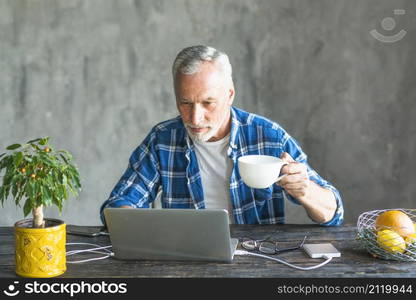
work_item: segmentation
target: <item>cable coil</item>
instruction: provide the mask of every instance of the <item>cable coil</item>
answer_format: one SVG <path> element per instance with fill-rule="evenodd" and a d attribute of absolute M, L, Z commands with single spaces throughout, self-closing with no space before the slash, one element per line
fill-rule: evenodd
<path fill-rule="evenodd" d="M 67 251 L 66 253 L 66 257 L 71 256 L 76 254 L 91 253 L 103 254 L 101 256 L 82 260 L 74 261 L 68 261 L 67 259 L 67 263 L 71 263 L 73 264 L 78 263 L 82 263 L 92 261 L 105 259 L 110 257 L 113 256 L 113 252 L 108 249 L 113 247 L 111 245 L 105 246 L 101 246 L 96 244 L 86 243 L 67 243 L 66 246 L 71 246 L 78 245 L 82 246 L 86 245 L 90 246 L 94 246 L 94 248 L 86 249 L 75 250 Z"/>

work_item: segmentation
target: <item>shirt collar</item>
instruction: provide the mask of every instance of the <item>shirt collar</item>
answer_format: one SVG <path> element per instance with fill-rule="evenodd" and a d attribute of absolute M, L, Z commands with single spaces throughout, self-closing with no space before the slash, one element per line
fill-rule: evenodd
<path fill-rule="evenodd" d="M 233 149 L 237 149 L 237 145 L 238 131 L 241 124 L 239 120 L 238 121 L 238 117 L 234 107 L 232 105 L 231 110 L 231 120 L 230 139 L 230 147 Z"/>

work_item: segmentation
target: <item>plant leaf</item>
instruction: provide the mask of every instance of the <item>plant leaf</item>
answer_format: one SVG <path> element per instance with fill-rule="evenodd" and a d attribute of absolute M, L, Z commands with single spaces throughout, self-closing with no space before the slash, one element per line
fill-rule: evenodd
<path fill-rule="evenodd" d="M 38 180 L 34 180 L 33 187 L 34 198 L 37 199 L 38 199 L 38 194 L 40 191 L 40 183 L 39 185 Z M 39 205 L 37 202 L 36 205 Z"/>
<path fill-rule="evenodd" d="M 57 152 L 65 154 L 67 160 L 70 161 L 74 158 L 73 157 L 69 151 L 65 150 L 60 150 Z"/>
<path fill-rule="evenodd" d="M 41 189 L 43 197 L 43 201 L 42 201 L 45 206 L 49 206 L 52 205 L 52 199 L 51 194 L 48 187 L 46 186 L 42 186 Z"/>
<path fill-rule="evenodd" d="M 61 199 L 57 198 L 59 197 L 54 196 L 52 199 L 52 201 L 58 208 L 61 213 L 62 211 L 62 209 L 63 207 Z"/>
<path fill-rule="evenodd" d="M 62 202 L 64 197 L 63 192 L 60 184 L 59 186 L 58 184 L 57 189 L 57 197 L 59 200 L 59 202 Z"/>
<path fill-rule="evenodd" d="M 42 138 L 39 142 L 40 146 L 41 144 L 42 146 L 47 144 L 49 140 L 49 137 L 44 137 L 46 138 Z"/>
<path fill-rule="evenodd" d="M 41 151 L 40 147 L 38 145 L 31 143 L 33 144 L 30 144 L 32 148 L 34 148 L 36 150 Z"/>
<path fill-rule="evenodd" d="M 25 218 L 28 214 L 29 215 L 33 208 L 33 203 L 31 198 L 27 198 L 26 202 L 25 202 L 23 210 Z"/>
<path fill-rule="evenodd" d="M 21 144 L 14 144 L 10 145 L 7 147 L 5 148 L 8 150 L 14 150 L 21 147 Z"/>
<path fill-rule="evenodd" d="M 9 162 L 9 157 L 7 156 L 2 159 L 0 159 L 0 170 L 1 170 L 6 167 Z"/>
<path fill-rule="evenodd" d="M 8 186 L 10 184 L 12 177 L 12 175 L 9 168 L 7 170 L 6 168 L 6 173 L 4 177 L 3 178 L 3 185 Z"/>
<path fill-rule="evenodd" d="M 63 159 L 66 164 L 69 164 L 68 160 L 66 159 L 64 155 L 60 154 L 59 154 L 62 159 Z"/>
<path fill-rule="evenodd" d="M 3 185 L 3 201 L 7 199 L 10 191 L 10 187 L 8 184 L 7 186 Z"/>
<path fill-rule="evenodd" d="M 79 174 L 77 170 L 74 166 L 71 166 L 69 170 L 69 171 L 71 175 L 71 180 L 74 185 L 77 189 L 80 189 L 81 187 L 80 179 L 79 178 Z"/>
<path fill-rule="evenodd" d="M 24 160 L 29 161 L 27 162 L 31 162 L 34 160 L 29 156 L 24 156 Z"/>
<path fill-rule="evenodd" d="M 18 168 L 21 163 L 23 160 L 23 156 L 22 152 L 17 152 L 13 157 L 15 167 Z"/>
<path fill-rule="evenodd" d="M 62 182 L 63 186 L 66 186 L 68 181 L 67 180 L 67 176 L 64 174 L 62 174 Z"/>
<path fill-rule="evenodd" d="M 6 156 L 6 153 L 2 153 L 1 155 L 0 153 L 0 158 L 4 156 L 5 154 Z"/>
<path fill-rule="evenodd" d="M 0 186 L 0 201 L 2 204 L 3 206 L 4 198 L 3 200 L 4 191 L 4 187 L 2 186 Z"/>
<path fill-rule="evenodd" d="M 27 182 L 28 181 L 24 181 L 23 185 L 20 189 L 19 193 L 18 194 L 16 198 L 15 196 L 15 204 L 18 206 L 20 206 L 20 201 L 23 196 L 25 193 L 25 186 Z"/>
<path fill-rule="evenodd" d="M 12 193 L 13 197 L 16 197 L 17 194 L 19 189 L 17 184 L 17 180 L 18 182 L 20 178 L 20 175 L 16 175 L 12 177 L 11 183 L 10 185 L 12 186 Z"/>
<path fill-rule="evenodd" d="M 62 185 L 61 184 L 62 193 L 63 191 L 64 200 L 67 200 L 68 198 L 68 196 L 66 186 Z"/>
<path fill-rule="evenodd" d="M 78 193 L 76 189 L 74 189 L 74 188 L 70 181 L 69 180 L 68 185 L 70 191 L 75 197 L 78 196 Z"/>
<path fill-rule="evenodd" d="M 32 180 L 28 183 L 27 188 L 27 193 L 28 197 L 33 199 L 34 198 L 35 198 L 34 188 L 34 184 L 33 184 Z"/>
<path fill-rule="evenodd" d="M 43 138 L 36 138 L 38 139 L 34 139 L 27 142 L 28 144 L 36 142 L 42 139 Z"/>

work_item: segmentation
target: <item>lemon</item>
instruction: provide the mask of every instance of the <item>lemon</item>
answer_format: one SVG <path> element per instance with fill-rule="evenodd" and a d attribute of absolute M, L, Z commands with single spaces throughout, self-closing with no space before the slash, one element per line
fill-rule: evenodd
<path fill-rule="evenodd" d="M 405 238 L 405 242 L 410 245 L 411 244 L 416 243 L 416 233 L 412 234 L 411 234 L 406 237 Z"/>
<path fill-rule="evenodd" d="M 386 229 L 377 232 L 377 241 L 380 246 L 381 247 L 387 251 L 393 253 L 402 253 L 404 252 L 406 248 L 406 244 L 404 239 L 397 233 L 391 230 Z"/>
<path fill-rule="evenodd" d="M 416 234 L 411 234 L 405 238 L 405 242 L 407 243 L 407 254 L 412 257 L 415 258 L 416 258 Z"/>

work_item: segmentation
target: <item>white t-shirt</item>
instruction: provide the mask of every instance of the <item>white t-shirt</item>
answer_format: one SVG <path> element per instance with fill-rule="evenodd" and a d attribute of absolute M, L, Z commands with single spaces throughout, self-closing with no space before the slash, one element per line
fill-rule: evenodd
<path fill-rule="evenodd" d="M 226 209 L 229 215 L 230 223 L 234 223 L 234 219 L 232 213 L 232 207 L 230 197 L 230 178 L 233 165 L 232 160 L 228 157 L 227 152 L 229 144 L 230 135 L 226 135 L 223 139 L 213 142 L 194 141 L 196 155 L 197 157 L 204 193 L 205 207 L 209 209 Z"/>

